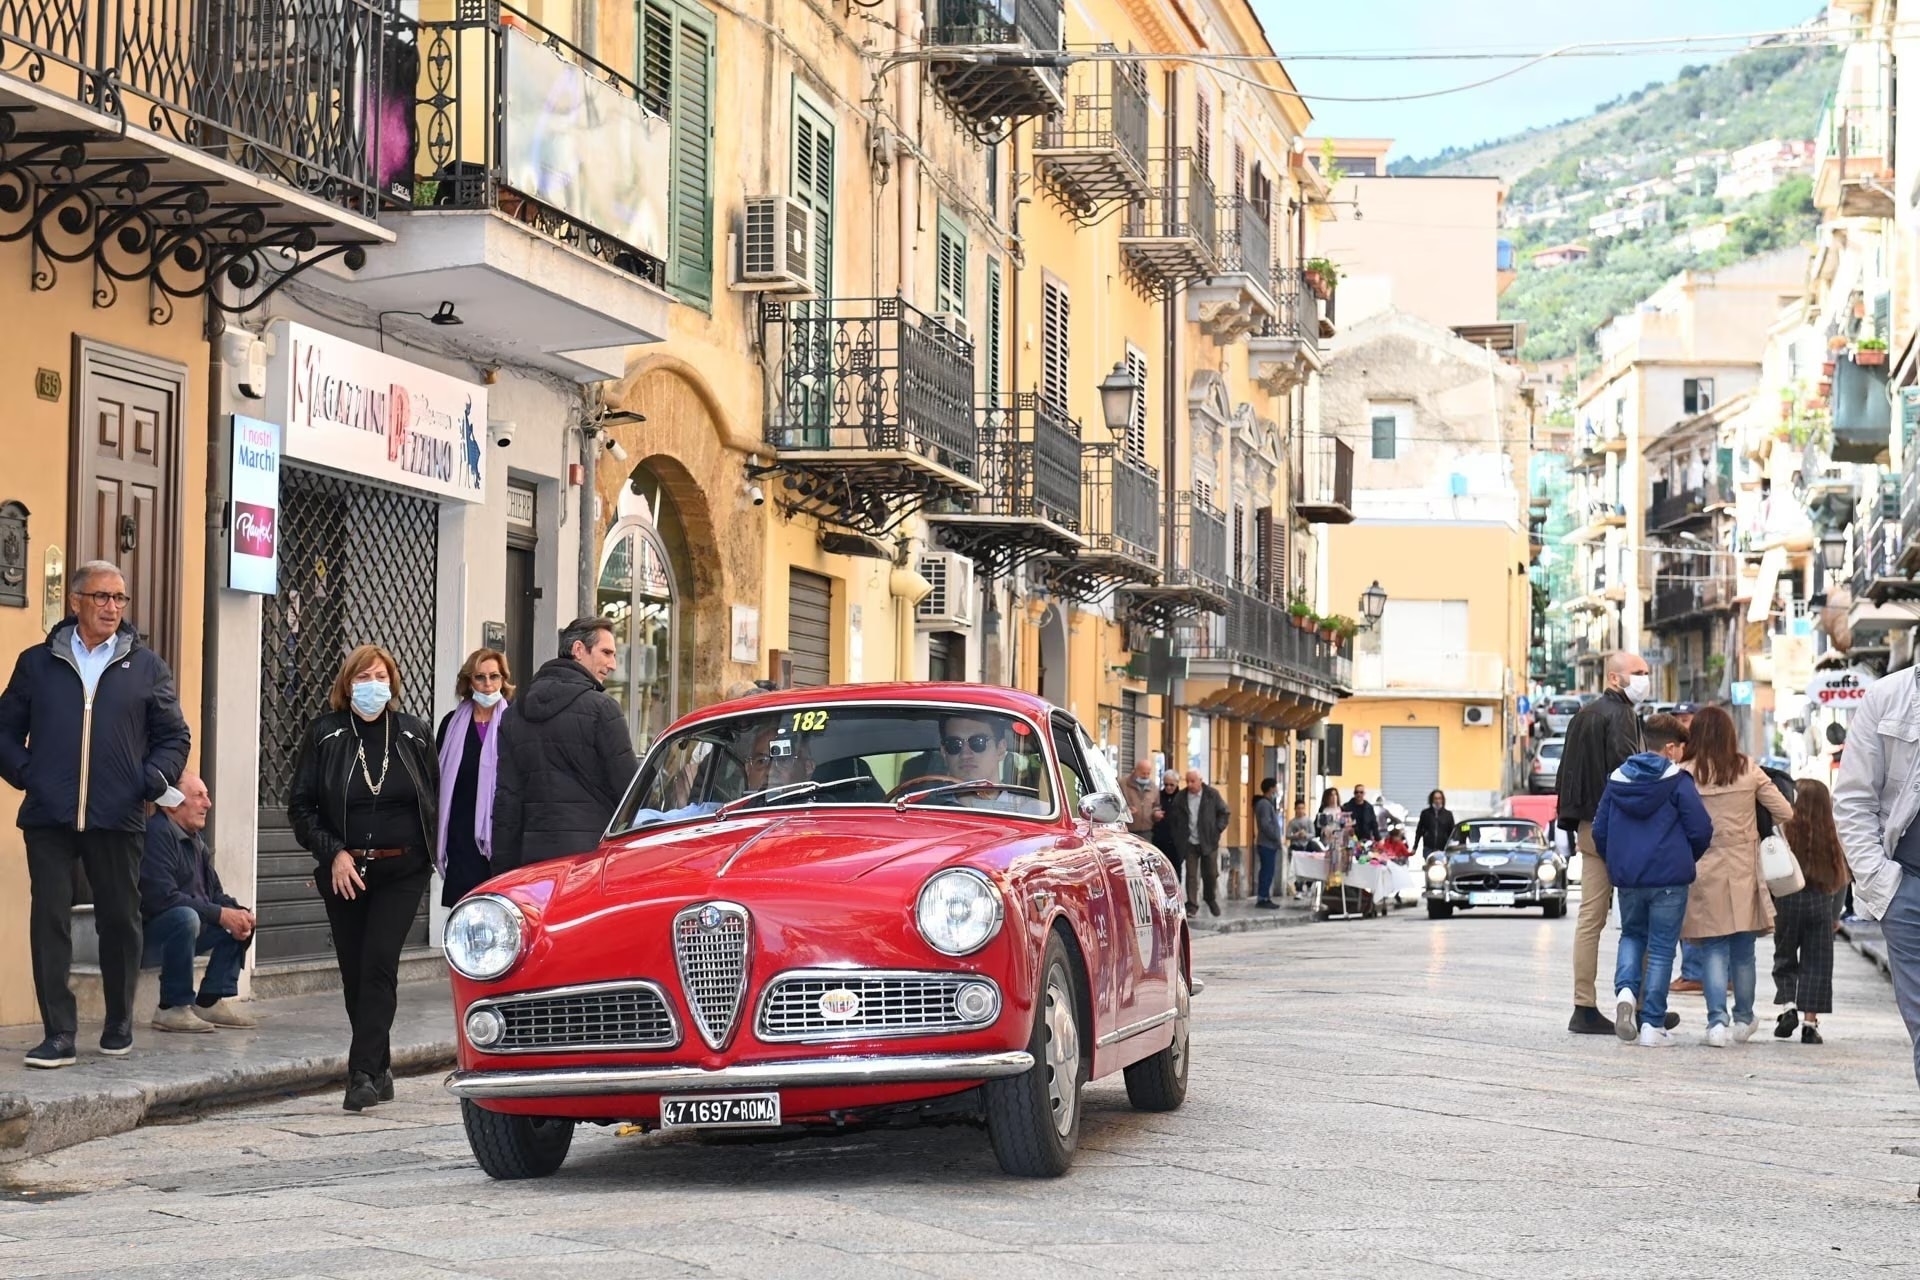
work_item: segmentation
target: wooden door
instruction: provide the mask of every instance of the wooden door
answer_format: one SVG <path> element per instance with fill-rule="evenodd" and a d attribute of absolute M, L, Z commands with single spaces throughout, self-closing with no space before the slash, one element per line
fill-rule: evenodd
<path fill-rule="evenodd" d="M 172 665 L 177 663 L 181 559 L 180 528 L 183 422 L 186 397 L 185 366 L 76 337 L 71 520 L 68 561 L 69 573 L 88 560 L 103 559 L 121 566 L 131 600 L 127 613 L 145 641 Z"/>

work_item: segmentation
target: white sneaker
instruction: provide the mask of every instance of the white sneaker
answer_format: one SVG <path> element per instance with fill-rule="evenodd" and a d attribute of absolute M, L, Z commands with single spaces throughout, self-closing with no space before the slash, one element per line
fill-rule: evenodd
<path fill-rule="evenodd" d="M 1671 1033 L 1663 1028 L 1648 1024 L 1640 1027 L 1636 1042 L 1641 1047 L 1657 1048 L 1664 1047 L 1673 1047 L 1678 1043 Z"/>
<path fill-rule="evenodd" d="M 1756 1029 L 1756 1021 L 1736 1022 L 1732 1023 L 1731 1034 L 1734 1043 L 1745 1044 L 1750 1040 Z"/>
<path fill-rule="evenodd" d="M 1615 1025 L 1616 1035 L 1624 1042 L 1633 1043 L 1638 1033 L 1637 1020 L 1637 1000 L 1631 989 L 1622 988 L 1617 992 Z"/>
<path fill-rule="evenodd" d="M 1704 1036 L 1703 1043 L 1706 1047 L 1724 1048 L 1731 1044 L 1731 1035 L 1726 1025 L 1722 1024 L 1709 1027 Z"/>

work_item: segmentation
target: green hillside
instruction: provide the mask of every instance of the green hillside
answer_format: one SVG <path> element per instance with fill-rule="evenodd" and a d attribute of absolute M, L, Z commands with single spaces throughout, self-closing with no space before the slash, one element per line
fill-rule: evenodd
<path fill-rule="evenodd" d="M 1503 318 L 1527 322 L 1529 338 L 1524 354 L 1531 359 L 1592 354 L 1592 335 L 1609 317 L 1631 307 L 1681 268 L 1717 266 L 1809 237 L 1816 223 L 1808 180 L 1794 178 L 1771 192 L 1731 204 L 1713 195 L 1712 175 L 1689 178 L 1665 197 L 1666 223 L 1608 240 L 1591 236 L 1588 220 L 1610 208 L 1609 193 L 1637 182 L 1672 177 L 1676 163 L 1705 152 L 1730 151 L 1769 139 L 1802 140 L 1814 137 L 1826 96 L 1836 82 L 1840 53 L 1827 47 L 1781 45 L 1756 49 L 1714 65 L 1685 68 L 1673 82 L 1648 85 L 1577 120 L 1391 167 L 1397 173 L 1498 175 L 1510 183 L 1507 238 L 1513 242 L 1521 275 L 1502 301 Z M 1540 247 L 1569 241 L 1587 244 L 1593 255 L 1582 262 L 1544 271 L 1532 269 L 1530 257 Z M 1726 243 L 1702 252 L 1688 246 L 1688 232 L 1728 220 Z"/>

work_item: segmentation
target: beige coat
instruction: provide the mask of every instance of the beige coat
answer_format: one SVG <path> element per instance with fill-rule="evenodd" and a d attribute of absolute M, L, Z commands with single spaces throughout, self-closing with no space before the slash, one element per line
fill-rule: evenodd
<path fill-rule="evenodd" d="M 1774 909 L 1760 869 L 1756 805 L 1764 805 L 1779 826 L 1791 817 L 1793 809 L 1764 773 L 1750 763 L 1746 773 L 1730 785 L 1699 786 L 1699 794 L 1713 824 L 1712 843 L 1696 866 L 1696 878 L 1689 895 L 1681 937 L 1692 942 L 1744 932 L 1765 933 L 1773 929 Z M 1680 767 L 1692 773 L 1695 765 L 1689 761 Z"/>

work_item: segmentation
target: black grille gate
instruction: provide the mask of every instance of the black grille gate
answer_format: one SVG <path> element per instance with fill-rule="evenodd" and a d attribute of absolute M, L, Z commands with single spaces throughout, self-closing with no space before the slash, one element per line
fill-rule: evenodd
<path fill-rule="evenodd" d="M 312 857 L 293 842 L 285 803 L 306 725 L 325 710 L 328 689 L 344 656 L 358 643 L 379 643 L 393 653 L 404 679 L 401 706 L 424 719 L 432 714 L 438 505 L 431 499 L 289 466 L 282 473 L 280 527 L 280 594 L 263 600 L 258 791 L 260 834 L 257 958 L 265 963 L 331 955 L 324 909 L 312 885 Z M 424 903 L 407 945 L 425 945 L 427 916 Z"/>

